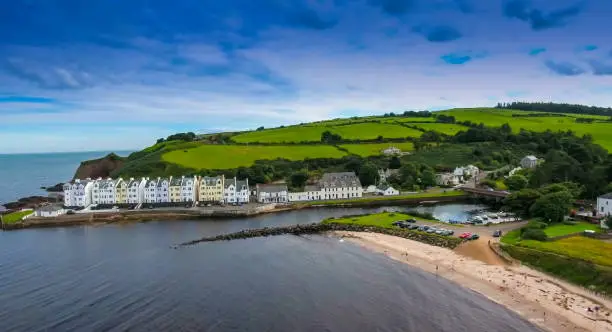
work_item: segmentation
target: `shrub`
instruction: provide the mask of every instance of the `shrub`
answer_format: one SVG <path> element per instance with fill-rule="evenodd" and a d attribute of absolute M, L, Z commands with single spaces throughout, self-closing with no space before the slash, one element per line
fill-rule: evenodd
<path fill-rule="evenodd" d="M 526 228 L 522 233 L 521 237 L 524 239 L 528 240 L 528 239 L 540 241 L 546 241 L 548 237 L 547 236 L 545 232 L 541 229 L 533 228 Z"/>

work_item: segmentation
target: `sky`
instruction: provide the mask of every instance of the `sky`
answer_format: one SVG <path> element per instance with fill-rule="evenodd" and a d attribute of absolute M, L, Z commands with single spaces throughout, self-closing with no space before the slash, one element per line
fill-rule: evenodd
<path fill-rule="evenodd" d="M 186 131 L 201 133 L 269 127 L 341 117 L 430 109 L 490 106 L 511 100 L 567 102 L 612 107 L 612 1 L 606 0 L 239 0 L 210 1 L 182 0 L 45 0 L 0 0 L 0 153 L 14 153 L 140 149 L 169 134 Z"/>

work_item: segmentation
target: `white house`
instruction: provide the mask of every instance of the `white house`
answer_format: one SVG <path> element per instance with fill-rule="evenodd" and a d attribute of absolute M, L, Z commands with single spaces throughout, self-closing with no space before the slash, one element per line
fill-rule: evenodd
<path fill-rule="evenodd" d="M 232 204 L 239 203 L 241 204 L 249 202 L 249 192 L 248 179 L 239 182 L 236 178 L 226 180 L 223 193 L 224 201 L 225 204 Z"/>
<path fill-rule="evenodd" d="M 127 189 L 127 203 L 132 204 L 138 204 L 144 202 L 145 194 L 145 188 L 148 179 L 144 178 L 138 179 L 130 178 Z"/>
<path fill-rule="evenodd" d="M 601 216 L 608 216 L 612 215 L 612 192 L 611 192 L 598 197 L 597 200 L 597 214 Z"/>
<path fill-rule="evenodd" d="M 445 186 L 454 186 L 460 184 L 463 178 L 462 176 L 458 176 L 453 173 L 439 173 L 437 174 L 436 175 L 436 182 L 438 185 Z"/>
<path fill-rule="evenodd" d="M 84 207 L 89 206 L 92 202 L 92 192 L 93 182 L 89 179 L 82 180 L 76 179 L 71 183 L 66 183 L 64 186 L 64 205 L 70 207 Z"/>
<path fill-rule="evenodd" d="M 527 155 L 529 156 L 525 156 L 520 162 L 521 167 L 529 169 L 535 168 L 537 165 L 537 161 L 538 161 L 537 157 L 536 157 L 532 155 Z"/>
<path fill-rule="evenodd" d="M 143 203 L 156 203 L 157 201 L 157 184 L 159 180 L 159 178 L 156 178 L 152 179 L 147 179 L 144 189 L 144 198 Z"/>
<path fill-rule="evenodd" d="M 159 203 L 166 203 L 170 202 L 170 196 L 169 191 L 170 179 L 168 178 L 158 178 L 157 184 L 156 195 L 156 202 Z"/>
<path fill-rule="evenodd" d="M 120 183 L 121 179 L 114 180 L 109 178 L 107 179 L 102 179 L 100 178 L 94 181 L 92 189 L 92 204 L 98 204 L 111 205 L 117 203 L 116 190 L 116 186 Z"/>
<path fill-rule="evenodd" d="M 321 188 L 317 185 L 307 185 L 304 187 L 304 191 L 300 192 L 292 192 L 288 193 L 288 198 L 290 202 L 297 201 L 311 201 L 322 200 L 324 196 Z"/>
<path fill-rule="evenodd" d="M 362 197 L 363 193 L 363 189 L 359 179 L 354 172 L 342 172 L 340 173 L 325 173 L 319 182 L 319 186 L 322 188 L 323 194 L 323 199 L 341 199 Z"/>
<path fill-rule="evenodd" d="M 234 178 L 232 179 L 226 179 L 223 192 L 223 200 L 224 204 L 232 204 L 236 203 L 236 179 Z"/>
<path fill-rule="evenodd" d="M 399 148 L 392 146 L 389 147 L 381 151 L 385 155 L 397 155 L 401 154 L 401 150 Z"/>
<path fill-rule="evenodd" d="M 60 215 L 62 215 L 66 213 L 66 211 L 63 207 L 55 205 L 45 205 L 40 207 L 35 210 L 34 215 L 37 217 L 56 217 Z"/>
<path fill-rule="evenodd" d="M 376 186 L 374 185 L 370 185 L 364 189 L 364 193 L 373 194 L 377 193 L 377 189 L 378 190 Z"/>
<path fill-rule="evenodd" d="M 250 191 L 248 183 L 248 177 L 247 179 L 240 181 L 236 181 L 236 197 L 237 203 L 244 204 L 249 203 L 250 199 Z"/>
<path fill-rule="evenodd" d="M 181 202 L 193 202 L 197 200 L 198 177 L 194 176 L 195 177 L 182 177 L 181 186 Z"/>
<path fill-rule="evenodd" d="M 400 194 L 400 192 L 392 187 L 393 186 L 384 185 L 383 186 L 379 186 L 377 189 L 377 193 L 384 196 L 395 196 Z"/>
<path fill-rule="evenodd" d="M 288 203 L 288 189 L 286 184 L 256 184 L 256 195 L 258 203 Z"/>

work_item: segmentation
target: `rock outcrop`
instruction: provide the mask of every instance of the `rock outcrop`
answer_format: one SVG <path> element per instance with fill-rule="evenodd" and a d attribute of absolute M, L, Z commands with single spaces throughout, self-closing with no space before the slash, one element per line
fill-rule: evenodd
<path fill-rule="evenodd" d="M 75 173 L 73 178 L 77 178 L 81 179 L 90 178 L 94 179 L 100 177 L 104 178 L 111 176 L 112 173 L 118 170 L 123 166 L 125 162 L 125 158 L 119 156 L 113 153 L 111 153 L 106 156 L 102 158 L 93 160 L 83 161 Z"/>

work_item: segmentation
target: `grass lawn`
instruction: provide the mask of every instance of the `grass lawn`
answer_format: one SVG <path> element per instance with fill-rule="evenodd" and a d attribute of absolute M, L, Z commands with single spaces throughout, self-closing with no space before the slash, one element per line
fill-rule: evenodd
<path fill-rule="evenodd" d="M 570 114 L 566 116 L 534 117 L 513 117 L 512 114 L 520 114 L 537 113 L 531 112 L 511 110 L 504 110 L 489 108 L 476 108 L 474 109 L 456 109 L 440 112 L 442 114 L 451 115 L 455 117 L 457 121 L 471 121 L 477 123 L 483 123 L 488 126 L 494 126 L 498 127 L 506 123 L 509 123 L 514 132 L 519 132 L 521 128 L 537 132 L 549 130 L 556 131 L 562 130 L 563 131 L 571 130 L 578 135 L 591 134 L 596 142 L 609 151 L 612 151 L 612 123 L 576 123 L 575 119 L 581 117 L 595 118 L 603 121 L 607 117 L 599 116 L 582 115 Z"/>
<path fill-rule="evenodd" d="M 402 195 L 394 196 L 381 196 L 367 197 L 352 199 L 331 200 L 317 201 L 304 202 L 304 204 L 311 205 L 330 205 L 352 203 L 358 202 L 361 203 L 366 202 L 387 201 L 402 200 L 416 198 L 414 199 L 427 198 L 445 197 L 462 196 L 466 195 L 461 191 L 450 190 L 446 192 L 424 192 L 413 194 Z"/>
<path fill-rule="evenodd" d="M 581 259 L 600 265 L 612 266 L 612 243 L 606 242 L 599 240 L 580 236 L 576 236 L 559 240 L 543 242 L 532 240 L 522 240 L 517 244 L 521 246 L 538 250 L 552 252 L 558 254 Z"/>
<path fill-rule="evenodd" d="M 392 223 L 396 221 L 404 220 L 409 219 L 415 219 L 419 222 L 440 223 L 439 221 L 433 220 L 425 219 L 401 213 L 380 213 L 376 214 L 372 214 L 360 216 L 332 219 L 327 220 L 326 222 L 330 222 L 348 224 L 354 224 L 366 226 L 376 226 L 386 228 L 393 228 Z"/>
<path fill-rule="evenodd" d="M 575 225 L 571 225 L 561 224 L 550 226 L 544 229 L 544 231 L 548 237 L 554 237 L 583 232 L 585 230 L 590 230 L 599 231 L 600 227 L 596 225 L 584 222 L 580 222 Z"/>
<path fill-rule="evenodd" d="M 508 189 L 503 180 L 496 180 L 495 183 L 496 190 L 506 190 Z"/>
<path fill-rule="evenodd" d="M 412 142 L 405 142 L 403 143 L 386 143 L 364 144 L 348 144 L 340 145 L 341 148 L 347 149 L 350 153 L 358 155 L 364 157 L 376 155 L 380 155 L 383 153 L 381 151 L 389 147 L 393 146 L 398 148 L 404 152 L 412 151 L 414 147 Z"/>
<path fill-rule="evenodd" d="M 303 145 L 281 146 L 261 146 L 255 145 L 251 146 L 231 145 L 200 145 L 200 146 L 183 150 L 176 150 L 164 153 L 161 160 L 171 163 L 177 164 L 181 166 L 196 169 L 228 169 L 251 165 L 257 160 L 272 160 L 280 158 L 291 160 L 303 160 L 307 158 L 340 158 L 347 154 L 332 146 L 326 145 Z"/>
<path fill-rule="evenodd" d="M 5 224 L 9 224 L 18 222 L 24 217 L 33 213 L 33 211 L 29 210 L 27 211 L 19 211 L 7 214 L 2 216 L 2 219 Z"/>
<path fill-rule="evenodd" d="M 383 122 L 390 122 L 388 123 L 397 122 L 408 123 L 413 122 L 417 123 L 430 122 L 435 122 L 435 118 L 433 117 L 394 117 L 392 118 L 384 118 Z"/>
<path fill-rule="evenodd" d="M 259 131 L 253 131 L 237 135 L 232 137 L 235 142 L 242 143 L 256 142 L 267 143 L 271 143 L 276 142 L 280 143 L 285 142 L 298 142 L 307 141 L 312 142 L 321 140 L 321 134 L 328 129 L 322 126 L 291 126 L 293 127 L 278 128 Z"/>

